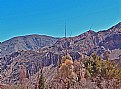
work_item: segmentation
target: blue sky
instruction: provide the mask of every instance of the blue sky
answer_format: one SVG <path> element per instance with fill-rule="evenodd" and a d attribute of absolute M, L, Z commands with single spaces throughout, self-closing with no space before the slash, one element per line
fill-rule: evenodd
<path fill-rule="evenodd" d="M 18 36 L 32 34 L 41 34 L 57 37 L 63 37 L 64 35 L 64 26 L 66 21 L 67 27 L 67 31 L 69 37 L 71 33 L 72 36 L 78 35 L 88 30 L 89 30 L 90 26 L 94 31 L 97 31 L 109 28 L 114 25 L 121 21 L 121 0 L 0 0 L 0 41 L 3 41 L 13 37 Z"/>

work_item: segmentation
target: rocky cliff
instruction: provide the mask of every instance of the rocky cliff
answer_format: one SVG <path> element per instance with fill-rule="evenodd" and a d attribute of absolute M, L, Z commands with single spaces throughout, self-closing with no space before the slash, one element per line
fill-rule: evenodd
<path fill-rule="evenodd" d="M 28 50 L 36 50 L 43 47 L 48 46 L 52 46 L 57 40 L 58 39 L 53 37 L 42 35 L 38 35 L 35 34 L 31 35 L 23 36 L 15 37 L 6 41 L 0 43 L 1 54 L 0 55 L 1 56 L 9 55 L 13 53 L 18 51 L 25 50 L 25 51 Z"/>
<path fill-rule="evenodd" d="M 1 50 L 1 54 L 0 58 L 1 62 L 0 66 L 2 71 L 0 76 L 1 78 L 0 82 L 1 81 L 5 83 L 17 83 L 20 77 L 20 65 L 25 65 L 27 70 L 26 70 L 28 78 L 36 74 L 42 66 L 48 66 L 52 64 L 54 66 L 56 66 L 57 61 L 60 60 L 61 60 L 62 56 L 65 55 L 66 51 L 71 55 L 73 60 L 76 59 L 78 59 L 77 60 L 81 58 L 83 61 L 84 56 L 88 56 L 95 52 L 98 56 L 99 55 L 104 58 L 105 56 L 105 52 L 108 50 L 110 58 L 111 59 L 119 59 L 119 58 L 121 54 L 121 22 L 116 25 L 112 27 L 107 30 L 96 32 L 90 30 L 78 36 L 65 38 L 55 38 L 46 36 L 34 35 L 23 36 L 19 37 L 15 37 L 11 39 L 1 43 L 0 46 Z M 114 54 L 116 55 L 111 55 Z"/>

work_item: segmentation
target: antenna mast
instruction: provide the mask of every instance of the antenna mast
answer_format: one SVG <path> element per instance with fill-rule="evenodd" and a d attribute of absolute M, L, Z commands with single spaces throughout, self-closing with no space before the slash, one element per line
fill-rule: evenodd
<path fill-rule="evenodd" d="M 66 38 L 66 22 L 65 24 L 65 40 Z"/>
<path fill-rule="evenodd" d="M 92 30 L 93 24 L 92 24 L 89 30 Z"/>
<path fill-rule="evenodd" d="M 66 56 L 67 54 L 67 38 L 66 27 L 66 22 L 65 24 L 65 41 L 66 45 L 65 43 L 66 47 L 65 49 L 66 51 Z"/>

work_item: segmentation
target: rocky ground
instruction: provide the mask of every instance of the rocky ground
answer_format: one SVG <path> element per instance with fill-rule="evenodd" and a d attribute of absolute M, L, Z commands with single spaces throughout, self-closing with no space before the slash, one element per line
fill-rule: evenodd
<path fill-rule="evenodd" d="M 88 56 L 95 52 L 98 55 L 105 59 L 105 52 L 108 51 L 109 53 L 109 58 L 110 60 L 115 59 L 116 61 L 114 62 L 118 64 L 120 62 L 116 59 L 120 59 L 121 57 L 121 22 L 107 30 L 96 32 L 90 30 L 78 36 L 72 37 L 68 37 L 66 41 L 65 38 L 56 38 L 47 36 L 37 35 L 32 35 L 17 37 L 15 37 L 11 39 L 0 43 L 0 71 L 0 82 L 3 84 L 18 84 L 20 80 L 20 71 L 21 65 L 25 65 L 26 67 L 26 73 L 27 79 L 31 79 L 30 78 L 34 81 L 32 82 L 35 83 L 37 76 L 37 75 L 40 70 L 42 66 L 46 66 L 44 70 L 45 71 L 44 74 L 46 78 L 47 76 L 47 81 L 51 80 L 56 73 L 56 67 L 58 60 L 61 61 L 62 56 L 65 55 L 66 50 L 67 48 L 67 51 L 71 56 L 73 60 L 76 59 L 78 60 L 83 58 L 84 59 Z M 95 84 L 95 83 L 87 81 L 85 86 L 91 85 Z M 90 83 L 92 84 L 88 84 L 88 82 Z"/>

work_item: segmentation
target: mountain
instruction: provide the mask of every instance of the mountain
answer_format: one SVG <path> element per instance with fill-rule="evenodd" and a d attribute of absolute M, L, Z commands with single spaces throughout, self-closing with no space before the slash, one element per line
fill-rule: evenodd
<path fill-rule="evenodd" d="M 121 54 L 121 22 L 116 25 L 106 30 L 97 32 L 90 30 L 78 36 L 65 38 L 55 38 L 47 36 L 37 35 L 32 35 L 17 37 L 15 37 L 9 40 L 5 41 L 0 44 L 1 50 L 1 55 L 0 57 L 1 63 L 0 65 L 2 70 L 1 77 L 1 81 L 5 83 L 17 83 L 18 80 L 19 82 L 20 74 L 20 65 L 24 64 L 26 67 L 27 71 L 27 77 L 33 76 L 36 75 L 42 66 L 47 66 L 52 65 L 52 67 L 55 67 L 57 63 L 57 61 L 62 59 L 62 56 L 66 54 L 67 51 L 71 56 L 73 60 L 75 59 L 79 60 L 80 59 L 84 60 L 86 56 L 88 56 L 95 52 L 98 55 L 105 59 L 105 52 L 109 51 L 109 58 L 112 59 L 119 59 L 119 58 Z"/>
<path fill-rule="evenodd" d="M 0 42 L 1 55 L 0 56 L 10 55 L 11 54 L 18 51 L 23 50 L 36 50 L 43 47 L 47 46 L 51 46 L 56 42 L 58 38 L 50 37 L 51 36 L 40 35 L 32 34 L 34 35 L 21 36 L 12 38 L 12 39 L 5 41 L 1 43 Z"/>

